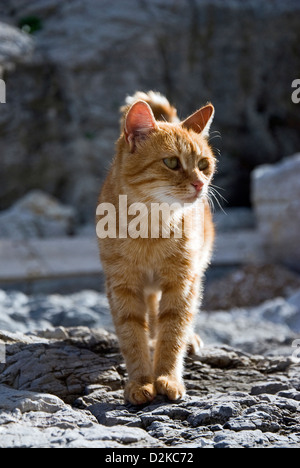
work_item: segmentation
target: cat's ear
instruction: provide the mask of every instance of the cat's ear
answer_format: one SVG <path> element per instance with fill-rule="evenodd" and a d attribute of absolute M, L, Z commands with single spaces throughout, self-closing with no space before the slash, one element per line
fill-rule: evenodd
<path fill-rule="evenodd" d="M 125 138 L 130 147 L 130 149 L 133 153 L 135 146 L 136 140 L 141 140 L 146 138 L 149 134 L 151 132 L 157 128 L 157 124 L 155 118 L 151 109 L 149 105 L 144 101 L 141 100 L 134 103 L 128 112 L 125 121 L 124 132 Z"/>
<path fill-rule="evenodd" d="M 190 129 L 197 133 L 202 133 L 204 137 L 209 135 L 209 131 L 213 120 L 215 111 L 213 105 L 210 103 L 200 109 L 183 121 L 181 124 L 184 128 Z"/>

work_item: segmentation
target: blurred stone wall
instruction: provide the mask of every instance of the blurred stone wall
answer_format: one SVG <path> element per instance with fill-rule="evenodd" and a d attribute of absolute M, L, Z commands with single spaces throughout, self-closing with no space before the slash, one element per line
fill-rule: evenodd
<path fill-rule="evenodd" d="M 285 158 L 277 164 L 271 165 L 263 165 L 255 169 L 252 174 L 252 197 L 258 229 L 262 239 L 265 253 L 270 261 L 283 263 L 299 272 L 300 270 L 300 208 L 300 153 L 291 157 Z"/>
<path fill-rule="evenodd" d="M 222 139 L 212 132 L 212 145 L 221 150 L 219 172 L 215 183 L 227 190 L 223 194 L 232 205 L 246 205 L 249 201 L 250 171 L 261 163 L 273 163 L 300 150 L 300 106 L 291 101 L 293 79 L 300 78 L 300 0 L 67 0 L 7 0 L 0 5 L 0 18 L 3 24 L 22 28 L 33 34 L 19 33 L 23 41 L 28 37 L 31 45 L 28 57 L 22 51 L 15 67 L 6 66 L 7 56 L 0 53 L 0 61 L 7 87 L 7 103 L 0 106 L 0 209 L 4 209 L 30 189 L 41 189 L 76 207 L 84 221 L 94 216 L 98 190 L 104 178 L 114 151 L 114 143 L 119 131 L 119 108 L 126 95 L 138 90 L 155 89 L 165 94 L 177 107 L 182 118 L 210 100 L 216 105 L 216 116 L 212 131 L 221 131 Z"/>

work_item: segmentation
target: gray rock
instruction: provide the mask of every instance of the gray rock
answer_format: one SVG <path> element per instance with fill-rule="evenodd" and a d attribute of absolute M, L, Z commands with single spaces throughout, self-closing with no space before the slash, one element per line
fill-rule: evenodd
<path fill-rule="evenodd" d="M 196 330 L 200 335 L 206 345 L 223 344 L 232 346 L 246 352 L 257 354 L 267 354 L 292 356 L 293 352 L 292 343 L 297 338 L 299 317 L 299 309 L 295 302 L 297 294 L 293 294 L 291 299 L 277 298 L 266 302 L 257 307 L 234 309 L 227 311 L 199 312 L 195 321 Z M 17 331 L 24 332 L 38 330 L 43 330 L 44 336 L 51 338 L 51 333 L 56 333 L 58 338 L 62 331 L 60 327 L 81 326 L 96 328 L 104 328 L 109 331 L 114 330 L 106 295 L 88 290 L 64 296 L 58 294 L 48 295 L 37 294 L 29 296 L 21 292 L 0 290 L 0 329 L 13 332 Z M 228 352 L 219 349 L 215 358 L 218 365 L 227 365 L 229 358 Z"/>
<path fill-rule="evenodd" d="M 74 233 L 76 224 L 76 213 L 74 208 L 62 205 L 54 198 L 41 191 L 36 190 L 29 193 L 13 205 L 10 209 L 0 213 L 0 238 L 7 238 L 15 240 L 20 240 L 30 238 L 62 237 Z"/>
<path fill-rule="evenodd" d="M 0 400 L 0 404 L 1 410 L 8 411 L 12 411 L 19 410 L 22 414 L 27 413 L 32 411 L 37 412 L 35 411 L 50 413 L 54 413 L 60 410 L 64 407 L 64 402 L 57 397 L 53 395 L 47 394 L 43 394 L 35 393 L 27 391 L 18 391 L 4 385 L 1 385 Z"/>
<path fill-rule="evenodd" d="M 113 326 L 106 296 L 92 291 L 86 291 L 67 296 L 57 295 L 42 295 L 28 296 L 23 293 L 15 291 L 9 292 L 0 291 L 0 329 L 25 332 L 29 330 L 38 330 L 62 326 L 74 326 L 79 325 L 93 327 L 103 327 L 112 330 Z"/>
<path fill-rule="evenodd" d="M 222 404 L 216 405 L 214 401 L 214 403 L 203 409 L 196 411 L 193 415 L 188 418 L 188 422 L 190 423 L 192 427 L 196 427 L 206 425 L 213 425 L 221 423 L 223 424 L 233 416 L 238 414 L 239 410 L 237 405 L 233 403 Z"/>
<path fill-rule="evenodd" d="M 186 359 L 185 381 L 188 395 L 177 403 L 171 402 L 159 395 L 152 403 L 141 407 L 123 403 L 123 390 L 126 371 L 118 349 L 115 336 L 102 330 L 91 330 L 83 327 L 61 328 L 57 331 L 44 331 L 25 334 L 0 331 L 0 344 L 6 348 L 6 362 L 0 365 L 0 447 L 79 447 L 125 448 L 138 447 L 176 448 L 211 447 L 300 447 L 299 364 L 287 362 L 285 357 L 264 357 L 243 353 L 228 347 L 204 348 L 199 355 Z M 259 387 L 269 393 L 251 394 L 251 389 Z"/>
<path fill-rule="evenodd" d="M 300 333 L 300 291 L 298 291 L 288 298 L 288 304 L 292 306 L 295 312 L 294 313 L 292 317 L 290 317 L 289 321 L 289 325 L 296 333 Z"/>
<path fill-rule="evenodd" d="M 297 328 L 293 326 L 298 316 L 298 310 L 281 297 L 264 303 L 257 307 L 233 309 L 229 311 L 201 312 L 196 319 L 196 331 L 199 333 L 206 344 L 212 344 L 219 343 L 228 344 L 244 351 L 256 354 L 273 354 L 280 353 L 291 355 L 292 351 L 291 345 L 297 336 Z"/>
<path fill-rule="evenodd" d="M 284 397 L 285 398 L 294 399 L 298 401 L 300 401 L 300 392 L 293 389 L 291 390 L 283 390 L 279 392 L 278 391 L 278 396 Z"/>
<path fill-rule="evenodd" d="M 258 168 L 253 172 L 252 183 L 252 196 L 259 230 L 264 240 L 266 251 L 270 259 L 280 262 L 299 270 L 300 260 L 299 234 L 300 218 L 300 184 L 299 180 L 300 174 L 300 153 L 286 159 L 273 166 L 267 165 Z"/>
<path fill-rule="evenodd" d="M 114 389 L 120 387 L 122 378 L 116 369 L 107 358 L 99 359 L 96 352 L 104 352 L 108 347 L 112 350 L 116 345 L 115 337 L 106 332 L 97 330 L 92 333 L 85 327 L 77 329 L 70 329 L 67 336 L 60 334 L 59 339 L 56 334 L 49 338 L 44 338 L 44 333 L 31 335 L 17 335 L 17 341 L 14 345 L 8 337 L 9 342 L 6 346 L 6 361 L 5 368 L 2 373 L 0 382 L 12 386 L 17 382 L 18 388 L 35 392 L 40 391 L 44 393 L 53 393 L 68 402 L 72 402 L 78 397 L 84 394 L 84 390 L 87 385 L 96 382 L 105 386 L 109 386 Z M 116 356 L 115 365 L 119 365 L 120 359 Z M 0 336 L 6 342 L 5 333 Z M 80 342 L 86 347 L 80 348 Z M 90 344 L 84 344 L 86 339 Z M 94 349 L 93 353 L 89 348 Z"/>
<path fill-rule="evenodd" d="M 300 275 L 281 265 L 262 261 L 263 257 L 259 254 L 256 262 L 242 260 L 239 269 L 235 266 L 232 272 L 225 274 L 219 279 L 207 281 L 204 291 L 204 299 L 202 307 L 205 310 L 230 310 L 235 307 L 242 308 L 255 306 L 259 306 L 265 302 L 279 297 L 288 298 L 300 290 Z M 240 231 L 238 238 L 235 231 L 229 234 L 232 240 L 231 245 L 224 242 L 224 233 L 219 236 L 220 241 L 216 246 L 216 265 L 218 265 L 218 258 L 220 250 L 225 249 L 227 258 L 237 258 L 236 252 L 240 252 L 240 246 L 237 242 L 243 235 L 246 231 Z M 295 297 L 292 305 L 299 308 L 300 300 Z M 208 269 L 208 275 L 213 275 L 215 270 L 213 263 L 211 268 Z M 244 242 L 248 242 L 249 236 L 244 236 Z M 253 231 L 258 239 L 259 237 L 258 231 Z M 231 265 L 229 261 L 227 265 Z"/>
<path fill-rule="evenodd" d="M 157 445 L 157 441 L 151 438 L 145 431 L 135 428 L 127 428 L 123 426 L 118 426 L 111 428 L 99 424 L 90 412 L 75 409 L 68 405 L 58 398 L 52 395 L 17 390 L 0 384 L 0 430 L 1 434 L 0 443 L 0 448 L 57 448 L 62 447 L 67 448 L 106 448 L 127 446 L 131 447 L 139 444 L 148 446 Z"/>
<path fill-rule="evenodd" d="M 229 232 L 239 230 L 255 229 L 255 217 L 252 209 L 243 207 L 236 207 L 234 208 L 226 207 L 224 211 L 217 211 L 214 215 L 214 220 L 217 232 Z"/>
<path fill-rule="evenodd" d="M 214 439 L 214 448 L 251 448 L 260 447 L 268 445 L 268 440 L 267 435 L 263 434 L 261 430 L 244 430 L 244 431 L 236 433 L 235 432 L 227 431 L 221 434 L 217 434 Z"/>
<path fill-rule="evenodd" d="M 275 394 L 279 392 L 285 390 L 289 390 L 290 386 L 284 383 L 280 382 L 265 382 L 260 384 L 259 384 L 252 387 L 251 392 L 252 395 L 258 395 L 266 393 L 269 394 Z"/>

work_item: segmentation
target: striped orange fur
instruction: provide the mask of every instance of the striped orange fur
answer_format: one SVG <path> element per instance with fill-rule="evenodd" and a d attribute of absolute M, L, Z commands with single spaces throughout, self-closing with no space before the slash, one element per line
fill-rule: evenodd
<path fill-rule="evenodd" d="M 127 99 L 126 105 L 122 108 L 121 135 L 117 143 L 116 154 L 100 194 L 99 203 L 112 203 L 116 208 L 117 238 L 99 238 L 100 255 L 106 278 L 106 288 L 115 327 L 128 372 L 128 381 L 125 388 L 125 399 L 134 404 L 142 404 L 152 400 L 157 393 L 164 394 L 173 401 L 183 397 L 185 390 L 182 376 L 184 357 L 189 347 L 195 351 L 201 340 L 193 333 L 193 321 L 201 299 L 203 274 L 210 261 L 214 238 L 214 229 L 208 199 L 208 188 L 215 170 L 216 160 L 207 138 L 215 110 L 210 103 L 182 122 L 178 118 L 175 110 L 164 97 L 155 92 L 139 93 Z M 151 217 L 152 203 L 178 203 L 179 207 L 165 222 L 171 226 L 171 236 L 163 237 L 161 226 L 158 238 L 130 238 L 119 238 L 119 195 L 127 195 L 127 205 L 137 202 L 144 203 Z M 176 238 L 174 234 L 176 227 L 183 222 L 184 228 L 181 237 Z M 153 353 L 150 345 L 150 337 L 154 345 Z"/>

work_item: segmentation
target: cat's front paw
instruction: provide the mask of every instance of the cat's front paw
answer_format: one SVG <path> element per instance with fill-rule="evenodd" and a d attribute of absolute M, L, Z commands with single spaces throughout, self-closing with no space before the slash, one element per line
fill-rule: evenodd
<path fill-rule="evenodd" d="M 180 399 L 184 397 L 185 393 L 185 388 L 183 383 L 169 376 L 162 376 L 158 377 L 155 383 L 156 389 L 159 394 L 165 395 L 171 400 L 175 401 Z"/>
<path fill-rule="evenodd" d="M 156 390 L 154 384 L 150 383 L 142 384 L 136 381 L 130 381 L 125 385 L 124 396 L 125 400 L 135 405 L 146 404 L 144 403 L 151 402 L 155 398 L 156 394 Z"/>

